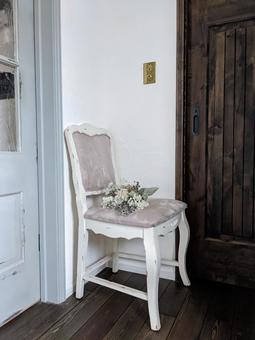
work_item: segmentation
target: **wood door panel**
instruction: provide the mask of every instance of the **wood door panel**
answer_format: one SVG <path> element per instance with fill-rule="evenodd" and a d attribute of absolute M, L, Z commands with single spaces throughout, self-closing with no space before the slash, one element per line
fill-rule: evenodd
<path fill-rule="evenodd" d="M 188 4 L 188 40 L 187 63 L 187 108 L 185 130 L 185 180 L 184 197 L 189 206 L 188 217 L 191 227 L 190 265 L 195 275 L 215 280 L 255 287 L 255 201 L 254 197 L 255 185 L 254 157 L 255 129 L 255 2 L 248 0 L 244 2 L 225 0 L 191 0 Z M 194 112 L 199 112 L 200 121 L 198 133 L 194 133 Z"/>
<path fill-rule="evenodd" d="M 207 159 L 207 236 L 219 238 L 221 234 L 245 239 L 253 238 L 253 188 L 254 166 L 254 110 L 253 101 L 254 95 L 252 78 L 253 76 L 254 50 L 247 45 L 247 41 L 251 44 L 254 36 L 255 28 L 255 22 L 247 22 L 244 27 L 242 22 L 239 27 L 234 28 L 224 25 L 224 29 L 209 29 L 209 51 L 208 104 Z M 246 85 L 248 80 L 250 84 Z"/>

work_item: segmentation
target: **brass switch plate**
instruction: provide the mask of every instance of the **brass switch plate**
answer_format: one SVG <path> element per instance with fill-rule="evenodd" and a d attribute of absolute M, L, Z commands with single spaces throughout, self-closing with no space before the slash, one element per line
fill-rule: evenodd
<path fill-rule="evenodd" d="M 156 83 L 156 62 L 151 62 L 147 63 L 144 63 L 143 66 L 143 70 L 144 84 L 149 84 Z"/>

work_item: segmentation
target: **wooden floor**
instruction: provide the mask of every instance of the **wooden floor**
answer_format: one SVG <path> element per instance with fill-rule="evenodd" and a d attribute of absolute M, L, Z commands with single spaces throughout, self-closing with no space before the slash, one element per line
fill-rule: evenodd
<path fill-rule="evenodd" d="M 58 305 L 39 303 L 31 308 L 11 322 L 0 329 L 0 338 L 5 340 L 56 339 L 62 340 L 69 339 L 82 339 L 95 340 L 100 339 L 131 340 L 156 339 L 187 340 L 204 339 L 213 340 L 234 339 L 255 340 L 255 291 L 226 285 L 204 282 L 197 282 L 192 284 L 191 288 L 186 288 L 177 283 L 161 279 L 160 284 L 160 308 L 162 328 L 160 332 L 152 332 L 149 327 L 148 313 L 146 302 L 112 290 L 89 283 L 86 287 L 86 296 L 80 301 L 71 296 L 65 303 Z M 110 270 L 106 269 L 99 275 L 119 283 L 124 283 L 134 288 L 146 290 L 145 276 L 121 271 L 113 275 Z"/>

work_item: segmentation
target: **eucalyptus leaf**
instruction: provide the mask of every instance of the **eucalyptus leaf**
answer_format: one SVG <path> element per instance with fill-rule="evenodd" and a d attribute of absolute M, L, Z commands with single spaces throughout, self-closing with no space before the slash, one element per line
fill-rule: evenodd
<path fill-rule="evenodd" d="M 142 195 L 145 200 L 147 200 L 149 196 L 153 195 L 159 188 L 157 187 L 153 187 L 149 188 L 142 188 L 143 192 Z"/>

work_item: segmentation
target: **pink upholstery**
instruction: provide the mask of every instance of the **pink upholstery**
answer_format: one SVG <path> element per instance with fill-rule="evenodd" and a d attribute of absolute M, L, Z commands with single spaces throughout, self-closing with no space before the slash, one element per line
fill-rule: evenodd
<path fill-rule="evenodd" d="M 186 209 L 187 205 L 183 202 L 175 200 L 165 199 L 150 199 L 148 207 L 144 209 L 131 214 L 127 216 L 123 216 L 119 214 L 114 210 L 101 207 L 100 205 L 89 208 L 85 214 L 85 218 L 89 220 L 94 220 L 108 223 L 119 224 L 130 226 L 140 227 L 147 228 L 154 227 L 158 225 L 167 221 L 178 214 L 182 211 Z"/>
<path fill-rule="evenodd" d="M 74 142 L 76 147 L 78 157 L 80 165 L 82 179 L 83 185 L 86 191 L 95 191 L 103 189 L 107 187 L 110 182 L 115 182 L 115 178 L 111 154 L 111 145 L 110 138 L 106 135 L 98 135 L 90 136 L 84 133 L 76 132 L 73 135 Z"/>

